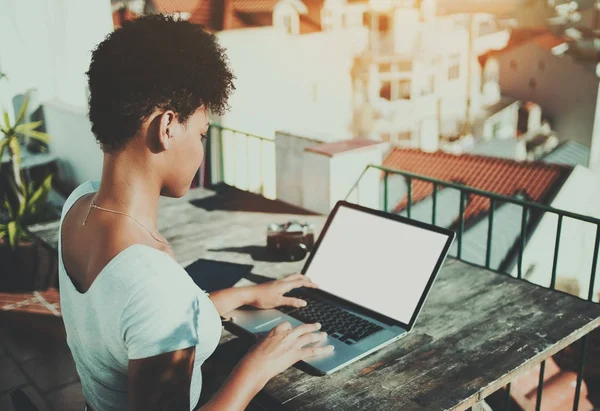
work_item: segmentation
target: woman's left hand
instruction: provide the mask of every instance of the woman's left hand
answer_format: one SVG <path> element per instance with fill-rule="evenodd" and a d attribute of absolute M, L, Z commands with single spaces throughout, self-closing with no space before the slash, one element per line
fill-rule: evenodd
<path fill-rule="evenodd" d="M 283 295 L 296 288 L 304 287 L 313 288 L 319 288 L 309 278 L 299 273 L 290 275 L 279 280 L 272 281 L 254 286 L 252 286 L 253 298 L 250 305 L 261 309 L 268 309 L 283 306 L 302 307 L 306 306 L 306 302 L 302 299 L 284 296 Z"/>

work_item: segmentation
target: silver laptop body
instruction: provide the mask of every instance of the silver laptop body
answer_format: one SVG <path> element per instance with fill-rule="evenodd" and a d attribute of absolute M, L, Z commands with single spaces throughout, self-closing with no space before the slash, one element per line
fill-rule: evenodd
<path fill-rule="evenodd" d="M 320 287 L 316 290 L 306 288 L 294 290 L 290 295 L 308 300 L 308 306 L 298 309 L 286 307 L 264 310 L 241 308 L 231 314 L 231 331 L 238 334 L 250 334 L 260 338 L 281 322 L 288 321 L 295 327 L 304 323 L 319 322 L 328 334 L 327 340 L 314 345 L 335 345 L 333 353 L 298 363 L 299 368 L 321 375 L 329 374 L 405 336 L 413 327 L 455 236 L 453 231 L 339 200 L 332 211 L 302 271 Z"/>

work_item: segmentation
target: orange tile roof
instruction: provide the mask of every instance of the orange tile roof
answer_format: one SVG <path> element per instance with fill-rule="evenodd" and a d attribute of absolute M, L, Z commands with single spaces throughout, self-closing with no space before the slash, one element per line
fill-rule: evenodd
<path fill-rule="evenodd" d="M 382 163 L 384 167 L 405 171 L 426 176 L 440 180 L 458 183 L 482 190 L 507 196 L 513 196 L 520 192 L 525 193 L 532 201 L 543 203 L 550 201 L 556 184 L 561 184 L 571 171 L 572 167 L 538 162 L 519 162 L 511 160 L 492 157 L 472 155 L 455 155 L 442 152 L 427 153 L 420 150 L 395 148 Z M 488 198 L 467 194 L 467 202 L 464 215 L 465 221 L 481 215 L 489 210 L 490 202 Z M 418 180 L 412 180 L 412 197 L 413 203 L 419 202 L 432 194 L 433 184 Z M 395 208 L 396 213 L 405 208 L 408 200 L 406 196 Z"/>
<path fill-rule="evenodd" d="M 156 12 L 161 13 L 167 13 L 186 12 L 191 14 L 194 10 L 199 2 L 204 0 L 153 0 Z"/>
<path fill-rule="evenodd" d="M 113 23 L 113 27 L 116 29 L 120 27 L 127 21 L 133 20 L 139 16 L 124 6 L 122 9 L 116 10 L 112 13 Z"/>
<path fill-rule="evenodd" d="M 275 6 L 280 0 L 233 0 L 233 10 L 234 14 L 231 28 L 237 28 L 254 27 L 269 26 L 273 25 L 272 14 Z M 302 0 L 308 11 L 308 13 L 300 15 L 300 25 L 299 30 L 301 34 L 311 33 L 321 31 L 321 20 L 320 15 L 324 0 Z"/>
<path fill-rule="evenodd" d="M 233 9 L 241 13 L 268 13 L 272 12 L 275 6 L 280 0 L 233 0 Z"/>
<path fill-rule="evenodd" d="M 208 29 L 217 30 L 223 30 L 225 6 L 223 0 L 196 0 L 196 6 L 191 13 L 189 20 L 192 23 L 201 25 Z"/>

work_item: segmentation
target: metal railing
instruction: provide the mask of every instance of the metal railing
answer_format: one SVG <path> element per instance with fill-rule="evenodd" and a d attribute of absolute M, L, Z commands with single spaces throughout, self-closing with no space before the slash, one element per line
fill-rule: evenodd
<path fill-rule="evenodd" d="M 531 220 L 527 218 L 535 213 L 539 218 L 539 222 L 544 213 L 551 213 L 557 216 L 556 234 L 550 283 L 549 288 L 555 290 L 556 284 L 559 251 L 564 218 L 569 218 L 590 224 L 596 227 L 589 286 L 587 297 L 587 301 L 593 301 L 596 272 L 600 241 L 600 219 L 595 218 L 555 208 L 523 199 L 493 193 L 449 181 L 444 181 L 413 173 L 369 164 L 362 173 L 347 195 L 346 201 L 356 192 L 356 202 L 360 202 L 360 183 L 369 169 L 378 173 L 378 179 L 383 173 L 383 211 L 401 211 L 389 206 L 390 194 L 389 179 L 390 175 L 398 175 L 404 177 L 406 184 L 406 206 L 404 210 L 408 218 L 412 218 L 413 206 L 413 181 L 421 181 L 432 184 L 431 196 L 432 200 L 431 221 L 434 226 L 437 222 L 437 212 L 439 192 L 441 188 L 451 188 L 459 191 L 459 209 L 458 222 L 453 226 L 457 231 L 457 250 L 456 257 L 461 260 L 465 227 L 465 212 L 468 196 L 480 196 L 489 199 L 488 225 L 486 246 L 485 269 L 491 269 L 492 236 L 494 225 L 494 216 L 499 204 L 507 203 L 521 207 L 521 227 L 518 239 L 518 253 L 516 278 L 523 280 L 523 256 L 526 245 L 527 231 L 531 226 Z M 579 365 L 573 410 L 578 410 L 584 369 L 589 341 L 589 334 L 583 337 L 583 345 Z M 536 410 L 540 410 L 542 400 L 545 365 L 543 361 L 540 368 L 537 396 Z M 507 394 L 506 410 L 510 409 L 510 383 L 506 386 Z"/>
<path fill-rule="evenodd" d="M 275 184 L 274 162 L 275 154 L 275 140 L 215 124 L 211 124 L 207 133 L 206 152 L 209 185 L 215 185 L 222 183 L 247 191 L 257 193 L 269 198 L 274 198 Z"/>
<path fill-rule="evenodd" d="M 564 218 L 569 218 L 595 226 L 595 237 L 587 301 L 593 301 L 596 272 L 600 241 L 600 219 L 574 213 L 524 199 L 489 192 L 457 183 L 437 179 L 405 171 L 374 165 L 367 165 L 347 195 L 347 201 L 355 191 L 360 204 L 360 183 L 369 170 L 375 170 L 380 177 L 383 173 L 383 210 L 394 212 L 390 207 L 390 198 L 389 175 L 401 175 L 406 181 L 406 217 L 412 218 L 414 204 L 413 197 L 413 181 L 422 181 L 432 185 L 431 195 L 432 201 L 431 224 L 439 224 L 437 213 L 439 193 L 442 188 L 459 190 L 458 220 L 454 227 L 457 232 L 457 246 L 456 257 L 461 260 L 463 255 L 465 224 L 465 213 L 469 197 L 478 196 L 489 199 L 489 205 L 486 247 L 484 268 L 491 269 L 495 213 L 501 204 L 511 204 L 521 208 L 520 230 L 516 244 L 518 250 L 516 268 L 516 278 L 523 280 L 523 257 L 527 242 L 527 230 L 531 227 L 533 215 L 540 222 L 542 213 L 551 213 L 557 216 L 556 234 L 550 283 L 547 288 L 555 289 L 561 236 Z M 209 162 L 210 184 L 224 183 L 248 191 L 257 192 L 266 197 L 275 198 L 275 140 L 217 125 L 212 125 L 209 129 L 207 155 Z M 580 357 L 573 410 L 578 410 L 586 356 L 589 343 L 589 334 L 582 338 L 583 349 Z M 543 396 L 543 387 L 545 368 L 545 362 L 541 363 L 539 377 L 536 410 L 540 410 Z M 258 183 L 251 178 L 254 168 L 251 140 L 258 148 Z M 510 410 L 510 395 L 511 383 L 506 386 L 507 395 L 506 410 Z M 263 164 L 267 154 L 271 156 L 270 160 L 273 164 Z M 266 182 L 265 169 L 269 171 L 268 176 L 274 179 Z M 272 196 L 268 195 L 266 187 L 272 188 Z"/>

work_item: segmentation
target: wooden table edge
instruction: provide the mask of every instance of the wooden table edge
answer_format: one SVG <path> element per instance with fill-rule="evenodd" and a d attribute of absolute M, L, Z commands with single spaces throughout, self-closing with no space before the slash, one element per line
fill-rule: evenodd
<path fill-rule="evenodd" d="M 449 411 L 461 411 L 466 410 L 479 403 L 492 394 L 512 381 L 518 375 L 525 373 L 555 354 L 578 340 L 600 326 L 600 317 L 597 317 L 578 330 L 576 330 L 566 337 L 562 339 L 543 352 L 534 356 L 510 372 L 504 375 L 494 382 L 484 387 L 452 408 L 446 409 Z"/>

